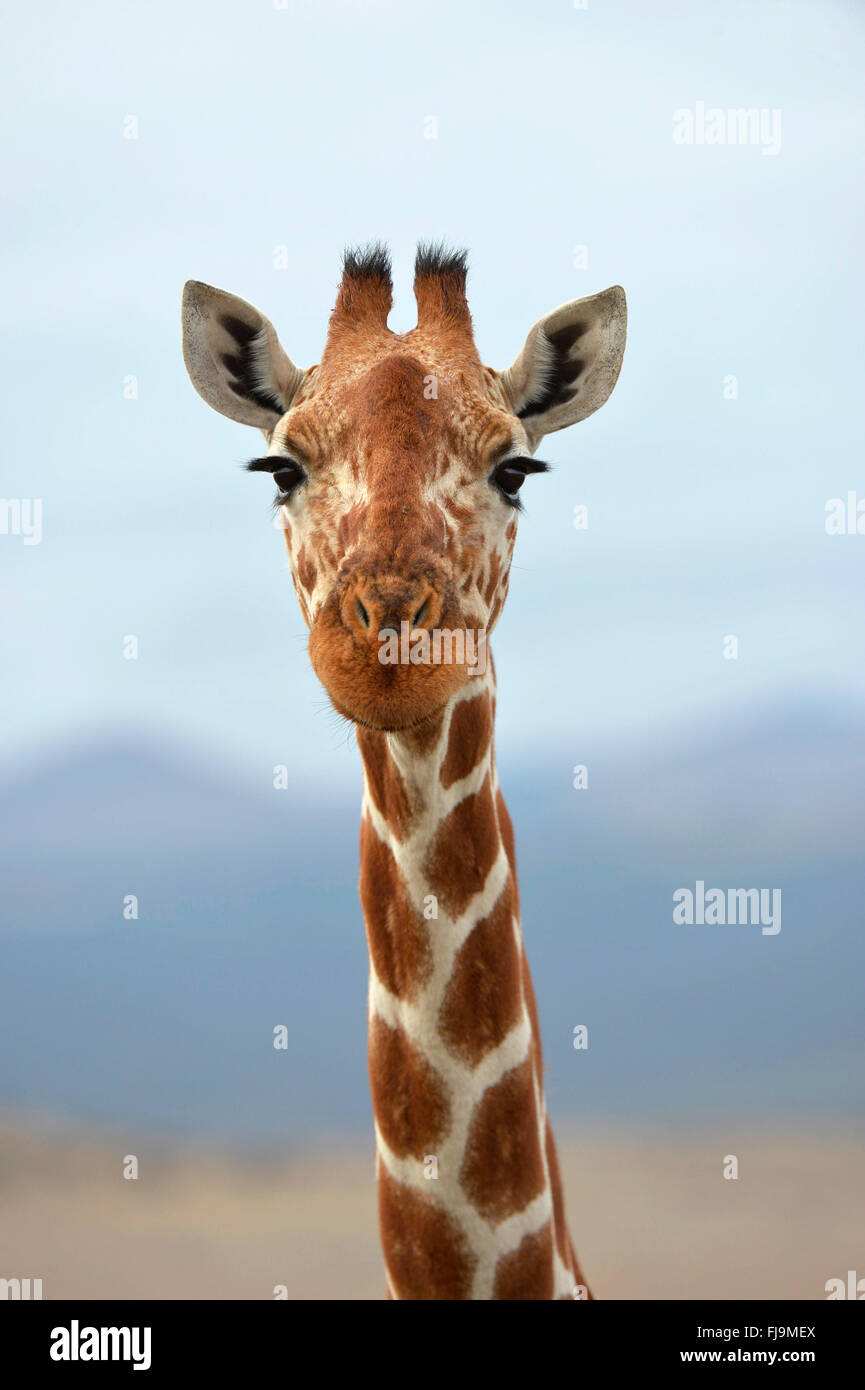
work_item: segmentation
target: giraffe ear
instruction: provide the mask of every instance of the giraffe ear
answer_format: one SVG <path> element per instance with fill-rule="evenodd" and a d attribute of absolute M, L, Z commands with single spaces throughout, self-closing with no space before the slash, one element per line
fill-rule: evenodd
<path fill-rule="evenodd" d="M 624 290 L 616 285 L 597 294 L 562 305 L 532 326 L 519 357 L 500 379 L 514 413 L 521 419 L 531 442 L 535 445 L 543 436 L 587 417 L 605 403 L 615 386 L 622 362 L 626 338 L 627 310 Z"/>
<path fill-rule="evenodd" d="M 270 432 L 290 406 L 305 373 L 294 365 L 281 346 L 271 322 L 248 302 L 226 292 L 196 281 L 188 281 L 184 288 L 182 310 L 183 354 L 190 379 L 201 397 L 216 410 L 234 420 Z"/>

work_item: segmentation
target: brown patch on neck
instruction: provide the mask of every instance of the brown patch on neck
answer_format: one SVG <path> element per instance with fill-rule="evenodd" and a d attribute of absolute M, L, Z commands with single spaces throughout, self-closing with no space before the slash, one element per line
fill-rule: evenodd
<path fill-rule="evenodd" d="M 439 1026 L 443 1040 L 450 1050 L 465 1060 L 473 1067 L 491 1050 L 500 1045 L 519 1019 L 522 1011 L 521 968 L 520 951 L 513 932 L 513 892 L 511 883 L 507 882 L 491 912 L 475 926 L 458 952 L 439 1014 Z"/>
<path fill-rule="evenodd" d="M 449 732 L 447 752 L 440 771 L 441 784 L 446 789 L 469 774 L 479 763 L 488 750 L 492 732 L 492 714 L 488 692 L 484 691 L 473 699 L 465 699 L 457 703 L 453 711 Z"/>
<path fill-rule="evenodd" d="M 398 841 L 403 839 L 415 812 L 418 808 L 414 806 L 404 782 L 388 750 L 386 735 L 380 731 L 357 727 L 357 740 L 363 761 L 369 790 L 378 811 Z"/>
<path fill-rule="evenodd" d="M 553 1246 L 549 1221 L 538 1232 L 525 1236 L 517 1249 L 500 1258 L 496 1267 L 493 1298 L 497 1300 L 553 1300 L 555 1289 L 553 1262 Z"/>
<path fill-rule="evenodd" d="M 371 960 L 378 978 L 388 991 L 401 999 L 410 999 L 425 981 L 431 965 L 431 954 L 426 923 L 411 901 L 392 852 L 379 838 L 367 817 L 361 822 L 360 845 L 360 894 Z"/>
<path fill-rule="evenodd" d="M 430 889 L 452 916 L 459 916 L 482 888 L 498 854 L 500 842 L 489 773 L 480 790 L 463 798 L 441 824 L 424 866 Z"/>
<path fill-rule="evenodd" d="M 398 1158 L 410 1157 L 420 1160 L 434 1151 L 445 1136 L 450 1120 L 450 1106 L 441 1077 L 400 1028 L 392 1028 L 377 1016 L 370 1026 L 368 1055 L 373 1107 L 378 1125 L 385 1142 Z"/>
<path fill-rule="evenodd" d="M 444 1209 L 411 1188 L 392 1179 L 379 1163 L 379 1211 L 382 1242 L 391 1282 L 399 1300 L 466 1300 L 471 1296 L 472 1280 L 477 1261 L 458 1226 Z"/>
<path fill-rule="evenodd" d="M 486 1090 L 474 1113 L 460 1175 L 461 1186 L 477 1210 L 489 1220 L 498 1222 L 523 1209 L 544 1190 L 546 1180 L 535 1095 L 532 1062 L 528 1060 L 506 1073 L 500 1081 Z"/>

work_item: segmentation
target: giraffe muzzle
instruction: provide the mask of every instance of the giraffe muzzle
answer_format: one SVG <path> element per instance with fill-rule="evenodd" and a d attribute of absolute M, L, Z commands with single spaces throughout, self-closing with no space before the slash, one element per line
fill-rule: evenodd
<path fill-rule="evenodd" d="M 427 579 L 406 580 L 399 576 L 386 575 L 379 577 L 358 577 L 346 585 L 340 601 L 340 617 L 346 629 L 362 642 L 367 641 L 377 648 L 382 631 L 400 631 L 403 623 L 408 623 L 412 630 L 431 630 L 440 622 L 443 606 L 441 595 Z"/>
<path fill-rule="evenodd" d="M 432 577 L 363 571 L 345 577 L 323 607 L 311 629 L 309 648 L 312 664 L 338 712 L 357 723 L 381 729 L 394 730 L 413 726 L 434 714 L 472 675 L 473 648 L 470 641 L 466 658 L 466 630 L 463 619 Z M 443 631 L 448 641 L 439 641 Z"/>

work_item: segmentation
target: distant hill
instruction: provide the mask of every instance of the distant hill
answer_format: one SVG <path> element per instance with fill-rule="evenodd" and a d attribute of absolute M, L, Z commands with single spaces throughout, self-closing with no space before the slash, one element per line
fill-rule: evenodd
<path fill-rule="evenodd" d="M 365 1046 L 366 955 L 356 890 L 359 786 L 348 786 L 340 803 L 316 803 L 305 786 L 260 794 L 154 740 L 115 738 L 94 745 L 55 751 L 43 764 L 3 785 L 0 824 L 3 929 L 0 933 L 0 1104 L 58 1110 L 73 1118 L 253 1139 L 292 1138 L 368 1122 Z M 862 829 L 865 819 L 865 727 L 848 713 L 817 707 L 768 709 L 751 721 L 628 749 L 574 749 L 570 763 L 500 767 L 517 832 L 525 933 L 540 1000 L 552 1107 L 561 1114 L 650 1115 L 780 1110 L 856 1114 L 864 1112 Z M 753 927 L 682 927 L 672 921 L 672 892 L 701 878 L 709 885 L 782 888 L 783 930 L 770 939 Z M 590 1049 L 575 1053 L 571 1037 L 578 1022 L 590 1026 Z M 289 1052 L 273 1051 L 271 1030 L 282 1022 L 289 1028 Z M 588 790 L 572 789 L 572 765 L 588 765 Z M 138 897 L 139 919 L 125 921 L 121 906 L 130 893 Z"/>

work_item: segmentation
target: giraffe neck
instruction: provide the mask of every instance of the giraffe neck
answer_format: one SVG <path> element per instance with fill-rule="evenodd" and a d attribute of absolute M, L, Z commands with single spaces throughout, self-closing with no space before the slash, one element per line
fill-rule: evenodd
<path fill-rule="evenodd" d="M 390 1297 L 401 1299 L 573 1298 L 582 1281 L 566 1227 L 555 1146 L 546 1116 L 540 1043 L 533 993 L 522 942 L 511 823 L 497 783 L 493 751 L 494 679 L 491 664 L 484 676 L 476 677 L 423 729 L 394 735 L 361 729 L 357 732 L 364 768 L 360 890 L 370 955 L 369 1066 L 376 1131 L 380 1222 Z"/>

